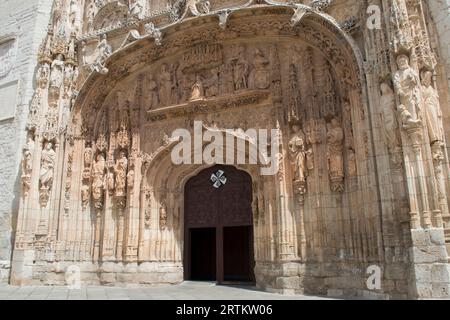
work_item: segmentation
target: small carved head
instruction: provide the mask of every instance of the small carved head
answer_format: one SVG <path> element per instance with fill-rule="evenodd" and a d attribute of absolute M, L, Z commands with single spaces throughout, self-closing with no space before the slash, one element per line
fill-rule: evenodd
<path fill-rule="evenodd" d="M 402 70 L 407 69 L 409 66 L 409 57 L 405 54 L 400 54 L 397 58 L 397 63 L 398 67 Z"/>
<path fill-rule="evenodd" d="M 431 71 L 427 70 L 423 70 L 421 74 L 422 84 L 426 86 L 430 86 L 432 83 L 432 79 L 433 75 Z"/>

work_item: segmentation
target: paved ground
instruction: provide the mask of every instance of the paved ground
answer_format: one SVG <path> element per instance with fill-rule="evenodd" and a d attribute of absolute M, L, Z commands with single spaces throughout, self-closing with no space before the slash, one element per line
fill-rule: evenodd
<path fill-rule="evenodd" d="M 67 287 L 22 287 L 0 286 L 0 300 L 308 300 L 312 299 L 317 300 L 328 298 L 309 296 L 286 296 L 268 293 L 249 287 L 218 286 L 213 283 L 185 282 L 179 285 L 138 288 L 94 287 L 81 288 L 80 290 L 71 290 Z"/>

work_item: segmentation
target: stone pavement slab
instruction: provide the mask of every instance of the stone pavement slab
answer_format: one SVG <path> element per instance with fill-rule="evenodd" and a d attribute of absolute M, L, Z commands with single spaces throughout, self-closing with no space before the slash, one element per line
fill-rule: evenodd
<path fill-rule="evenodd" d="M 329 300 L 325 297 L 296 295 L 294 296 L 287 296 L 265 292 L 250 286 L 222 286 L 207 282 L 194 282 L 188 281 L 178 285 L 160 285 L 149 287 L 127 288 L 91 286 L 78 289 L 70 289 L 66 287 L 37 286 L 23 287 L 4 286 L 0 287 L 0 300 L 320 300 Z"/>

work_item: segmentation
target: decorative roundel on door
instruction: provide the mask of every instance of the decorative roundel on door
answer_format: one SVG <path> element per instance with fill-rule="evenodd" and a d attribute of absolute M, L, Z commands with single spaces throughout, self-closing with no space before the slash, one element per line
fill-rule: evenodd
<path fill-rule="evenodd" d="M 212 174 L 210 179 L 213 184 L 213 187 L 217 189 L 221 188 L 223 186 L 227 183 L 227 179 L 223 170 L 218 170 L 217 172 Z"/>

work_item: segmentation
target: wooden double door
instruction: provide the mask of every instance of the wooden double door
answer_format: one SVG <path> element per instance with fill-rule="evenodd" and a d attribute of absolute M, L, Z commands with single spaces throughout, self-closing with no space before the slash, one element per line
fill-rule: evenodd
<path fill-rule="evenodd" d="M 245 172 L 230 166 L 217 165 L 201 172 L 187 182 L 185 189 L 185 203 L 184 207 L 185 237 L 184 260 L 185 279 L 190 280 L 216 281 L 220 283 L 233 282 L 254 282 L 253 220 L 252 215 L 252 184 L 251 177 Z"/>

